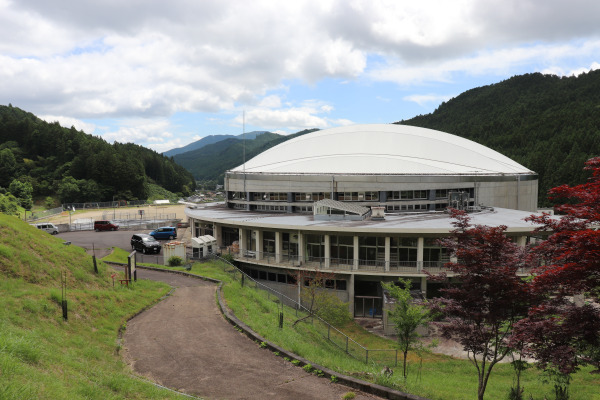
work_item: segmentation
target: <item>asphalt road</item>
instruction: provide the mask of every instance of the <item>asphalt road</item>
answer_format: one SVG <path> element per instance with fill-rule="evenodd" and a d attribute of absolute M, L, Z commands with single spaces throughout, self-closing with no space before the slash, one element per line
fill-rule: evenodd
<path fill-rule="evenodd" d="M 92 231 L 75 231 L 60 233 L 56 235 L 66 241 L 70 241 L 74 245 L 82 247 L 89 251 L 93 249 L 107 249 L 113 247 L 117 247 L 129 251 L 131 250 L 130 240 L 132 235 L 140 232 L 132 231 L 102 231 L 98 232 Z"/>
<path fill-rule="evenodd" d="M 238 331 L 223 318 L 215 302 L 215 284 L 184 276 L 155 271 L 138 270 L 138 278 L 163 281 L 177 288 L 172 295 L 128 322 L 124 340 L 125 358 L 136 372 L 165 386 L 207 399 L 341 399 L 348 392 L 356 392 L 355 400 L 378 399 L 379 397 L 366 394 L 308 373 L 260 346 Z"/>

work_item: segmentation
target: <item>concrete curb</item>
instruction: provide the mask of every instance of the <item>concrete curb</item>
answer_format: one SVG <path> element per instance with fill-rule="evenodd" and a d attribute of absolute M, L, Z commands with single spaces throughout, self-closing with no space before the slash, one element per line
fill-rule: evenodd
<path fill-rule="evenodd" d="M 218 307 L 226 320 L 241 331 L 252 340 L 260 343 L 264 343 L 267 349 L 279 353 L 280 357 L 286 357 L 292 360 L 298 360 L 298 366 L 301 367 L 308 364 L 312 365 L 314 370 L 318 370 L 322 371 L 325 378 L 330 379 L 333 375 L 337 378 L 336 382 L 349 387 L 384 398 L 394 400 L 428 400 L 428 399 L 399 391 L 352 377 L 340 374 L 334 371 L 309 361 L 270 342 L 255 332 L 248 326 L 238 319 L 228 308 L 222 294 L 222 289 L 223 282 L 219 280 L 189 273 L 184 271 L 170 270 L 144 266 L 138 266 L 136 268 L 178 274 L 218 284 L 216 294 Z M 107 263 L 121 266 L 125 264 L 116 263 Z M 141 310 L 137 315 L 145 310 Z"/>

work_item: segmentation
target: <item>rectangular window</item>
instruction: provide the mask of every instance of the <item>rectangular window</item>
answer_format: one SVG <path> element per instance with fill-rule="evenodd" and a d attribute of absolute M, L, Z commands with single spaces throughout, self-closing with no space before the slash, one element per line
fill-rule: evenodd
<path fill-rule="evenodd" d="M 409 200 L 414 198 L 414 194 L 413 191 L 401 191 L 400 194 L 400 198 L 403 200 Z"/>
<path fill-rule="evenodd" d="M 427 199 L 428 197 L 428 191 L 426 190 L 418 190 L 414 191 L 414 198 L 417 199 Z"/>

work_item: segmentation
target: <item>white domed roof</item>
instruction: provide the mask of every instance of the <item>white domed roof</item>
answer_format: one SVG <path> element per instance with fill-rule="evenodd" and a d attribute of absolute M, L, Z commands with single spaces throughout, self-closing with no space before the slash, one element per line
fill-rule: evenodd
<path fill-rule="evenodd" d="M 435 175 L 478 174 L 532 174 L 533 172 L 494 150 L 469 140 L 444 132 L 404 125 L 388 124 L 365 124 L 340 127 L 309 133 L 287 141 L 267 150 L 232 170 L 236 172 L 286 174 L 404 174 L 412 175 L 429 174 Z"/>

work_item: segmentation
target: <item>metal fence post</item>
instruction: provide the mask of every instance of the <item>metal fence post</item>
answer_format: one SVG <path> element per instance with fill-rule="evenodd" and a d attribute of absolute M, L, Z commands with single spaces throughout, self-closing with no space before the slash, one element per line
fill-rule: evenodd
<path fill-rule="evenodd" d="M 350 337 L 346 336 L 346 353 L 348 353 L 348 342 L 349 338 Z"/>
<path fill-rule="evenodd" d="M 366 349 L 366 359 L 365 363 L 368 364 L 369 353 L 369 349 Z"/>

